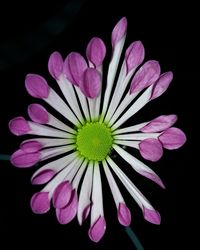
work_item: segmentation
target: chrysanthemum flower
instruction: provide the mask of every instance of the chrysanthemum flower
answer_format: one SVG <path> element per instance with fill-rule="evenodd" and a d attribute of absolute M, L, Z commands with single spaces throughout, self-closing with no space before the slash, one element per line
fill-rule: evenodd
<path fill-rule="evenodd" d="M 28 114 L 32 121 L 28 121 L 21 117 L 17 117 L 10 121 L 9 126 L 12 133 L 16 135 L 34 135 L 36 136 L 22 142 L 19 149 L 12 155 L 11 161 L 14 166 L 22 168 L 30 167 L 41 161 L 45 161 L 45 165 L 38 169 L 32 177 L 32 185 L 45 184 L 42 190 L 34 194 L 31 200 L 31 207 L 34 213 L 42 214 L 47 212 L 52 204 L 55 209 L 57 220 L 62 224 L 67 224 L 77 215 L 80 226 L 90 214 L 91 225 L 89 231 L 89 236 L 92 241 L 98 242 L 104 234 L 106 229 L 106 220 L 104 216 L 101 175 L 104 171 L 115 202 L 118 220 L 122 225 L 127 226 L 131 223 L 131 213 L 119 189 L 115 179 L 119 179 L 141 209 L 145 220 L 155 224 L 160 224 L 160 215 L 128 177 L 112 157 L 116 152 L 135 171 L 164 188 L 164 184 L 156 173 L 140 160 L 125 150 L 127 146 L 138 150 L 143 158 L 150 161 L 158 161 L 162 156 L 164 148 L 171 150 L 181 147 L 186 142 L 186 137 L 180 129 L 171 126 L 177 121 L 177 115 L 162 115 L 149 121 L 127 127 L 122 127 L 125 122 L 149 102 L 158 97 L 165 92 L 173 78 L 172 72 L 161 73 L 159 63 L 153 59 L 142 64 L 144 59 L 144 48 L 141 41 L 135 41 L 126 49 L 124 59 L 119 70 L 119 63 L 125 41 L 127 26 L 127 21 L 125 17 L 117 23 L 112 32 L 111 40 L 112 44 L 112 54 L 107 73 L 107 81 L 105 91 L 102 87 L 103 61 L 106 54 L 106 48 L 103 41 L 96 37 L 92 38 L 87 47 L 86 52 L 87 60 L 77 52 L 70 53 L 64 61 L 59 53 L 55 52 L 50 56 L 48 64 L 49 73 L 55 79 L 63 94 L 64 100 L 50 87 L 42 76 L 34 74 L 27 74 L 25 81 L 26 89 L 31 96 L 41 99 L 48 104 L 63 116 L 63 121 L 59 120 L 39 104 L 35 103 L 28 106 Z"/>

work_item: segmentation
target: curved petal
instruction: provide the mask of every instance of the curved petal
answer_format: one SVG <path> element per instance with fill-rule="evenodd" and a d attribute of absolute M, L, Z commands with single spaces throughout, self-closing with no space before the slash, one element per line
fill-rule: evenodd
<path fill-rule="evenodd" d="M 47 111 L 42 105 L 34 103 L 35 104 L 30 104 L 28 107 L 28 112 L 29 116 L 31 119 L 33 121 L 40 124 L 45 124 L 49 122 L 49 116 Z"/>
<path fill-rule="evenodd" d="M 144 47 L 141 41 L 135 41 L 128 47 L 125 54 L 125 58 L 126 64 L 127 74 L 133 69 L 137 67 L 143 62 L 145 53 Z"/>
<path fill-rule="evenodd" d="M 153 161 L 153 162 L 157 161 L 162 157 L 163 153 L 162 145 L 158 139 L 150 138 L 148 139 L 142 140 L 139 144 L 139 146 L 140 152 L 143 158 L 147 160 Z"/>
<path fill-rule="evenodd" d="M 46 81 L 42 76 L 35 74 L 28 74 L 26 77 L 25 82 L 25 86 L 27 90 L 30 95 L 36 98 L 47 98 L 49 94 L 49 87 Z"/>
<path fill-rule="evenodd" d="M 125 226 L 129 226 L 131 222 L 131 215 L 130 211 L 126 205 L 127 204 L 121 203 L 120 202 L 118 209 L 118 219 L 121 224 Z"/>
<path fill-rule="evenodd" d="M 91 240 L 95 242 L 99 242 L 101 238 L 102 238 L 105 232 L 106 228 L 106 222 L 104 218 L 105 217 L 100 216 L 94 223 L 90 228 L 88 234 Z"/>
<path fill-rule="evenodd" d="M 10 130 L 13 134 L 18 136 L 27 134 L 31 129 L 28 123 L 25 119 L 25 118 L 20 116 L 18 117 L 17 117 L 13 119 L 9 122 L 9 128 Z"/>
<path fill-rule="evenodd" d="M 119 21 L 115 26 L 112 32 L 111 38 L 112 44 L 113 49 L 119 41 L 126 35 L 127 25 L 127 21 L 126 17 L 123 17 L 123 18 L 119 20 Z"/>
<path fill-rule="evenodd" d="M 15 166 L 21 168 L 25 168 L 30 167 L 34 165 L 38 162 L 39 162 L 40 158 L 40 154 L 41 153 L 37 152 L 28 153 L 20 149 L 19 149 L 12 154 L 11 159 L 11 163 Z"/>
<path fill-rule="evenodd" d="M 170 84 L 173 78 L 173 74 L 170 70 L 169 72 L 163 73 L 158 80 L 154 86 L 154 88 L 153 88 L 150 100 L 152 100 L 160 96 L 166 91 Z"/>
<path fill-rule="evenodd" d="M 56 172 L 50 169 L 46 169 L 46 170 L 41 171 L 34 176 L 31 181 L 32 184 L 37 185 L 45 184 L 46 183 L 53 178 L 53 177 L 56 173 Z"/>
<path fill-rule="evenodd" d="M 39 192 L 37 193 L 36 193 L 32 196 L 31 201 L 31 207 L 33 212 L 37 214 L 42 214 L 48 212 L 50 208 L 50 201 L 48 196 L 48 192 Z"/>
<path fill-rule="evenodd" d="M 63 68 L 63 60 L 61 54 L 59 52 L 55 51 L 56 52 L 53 52 L 50 56 L 48 63 L 48 68 L 49 72 L 54 79 L 58 80 L 60 75 L 61 75 Z"/>
<path fill-rule="evenodd" d="M 140 131 L 147 133 L 165 131 L 163 130 L 167 129 L 173 125 L 177 120 L 177 116 L 173 114 L 171 115 L 162 115 L 152 120 L 145 125 L 145 126 L 140 129 Z"/>
<path fill-rule="evenodd" d="M 178 128 L 174 127 L 171 127 L 165 131 L 159 136 L 159 140 L 160 140 L 164 148 L 171 150 L 180 148 L 186 141 L 187 140 L 185 135 L 183 131 Z"/>
<path fill-rule="evenodd" d="M 86 53 L 88 60 L 94 64 L 97 67 L 101 65 L 105 57 L 106 53 L 106 48 L 104 43 L 101 38 L 95 37 L 93 38 L 92 38 L 88 44 L 86 51 Z"/>
<path fill-rule="evenodd" d="M 101 86 L 101 76 L 99 72 L 95 69 L 93 68 L 89 68 L 87 69 L 86 69 L 83 75 L 83 80 L 80 85 L 80 87 L 83 93 L 88 97 L 93 99 L 94 98 L 98 96 L 100 92 Z"/>

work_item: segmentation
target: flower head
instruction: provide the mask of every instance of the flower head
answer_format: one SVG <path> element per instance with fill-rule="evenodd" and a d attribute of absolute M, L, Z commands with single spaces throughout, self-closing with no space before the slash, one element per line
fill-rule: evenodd
<path fill-rule="evenodd" d="M 34 103 L 28 106 L 29 121 L 20 116 L 10 120 L 9 127 L 12 133 L 16 135 L 35 135 L 22 142 L 19 149 L 12 154 L 11 161 L 14 166 L 22 168 L 27 168 L 45 160 L 45 164 L 34 173 L 31 180 L 34 185 L 44 185 L 42 189 L 31 197 L 31 207 L 34 213 L 42 214 L 48 212 L 52 204 L 55 209 L 57 220 L 62 224 L 67 224 L 77 215 L 80 226 L 90 215 L 91 225 L 88 233 L 91 241 L 98 242 L 106 231 L 106 216 L 104 216 L 101 174 L 104 171 L 116 205 L 116 214 L 121 225 L 128 226 L 131 222 L 131 213 L 118 187 L 115 178 L 119 179 L 141 209 L 145 220 L 155 224 L 160 224 L 160 215 L 112 158 L 113 152 L 117 154 L 138 173 L 151 180 L 163 188 L 166 188 L 158 175 L 144 163 L 128 152 L 124 148 L 129 147 L 138 150 L 143 158 L 152 162 L 157 161 L 162 157 L 164 149 L 176 149 L 182 146 L 186 140 L 185 134 L 178 128 L 172 127 L 177 119 L 177 115 L 162 115 L 149 121 L 123 128 L 124 123 L 149 102 L 164 93 L 172 80 L 173 76 L 171 71 L 160 74 L 161 70 L 158 61 L 150 60 L 141 65 L 144 59 L 144 47 L 141 41 L 133 42 L 127 49 L 117 78 L 116 77 L 127 31 L 127 21 L 125 17 L 117 23 L 112 32 L 112 54 L 107 73 L 107 81 L 105 91 L 102 90 L 103 63 L 106 53 L 106 47 L 103 41 L 97 37 L 92 38 L 87 46 L 86 53 L 87 60 L 77 52 L 71 52 L 64 61 L 59 52 L 55 52 L 50 56 L 48 64 L 49 73 L 55 79 L 63 94 L 65 100 L 56 93 L 42 76 L 35 74 L 27 74 L 25 81 L 26 89 L 31 96 L 41 99 L 63 116 L 63 121 L 58 119 L 40 104 Z"/>

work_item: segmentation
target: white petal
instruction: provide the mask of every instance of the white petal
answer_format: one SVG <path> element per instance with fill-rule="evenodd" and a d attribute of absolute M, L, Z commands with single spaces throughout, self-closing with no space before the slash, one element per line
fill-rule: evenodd
<path fill-rule="evenodd" d="M 79 169 L 72 183 L 73 187 L 73 188 L 77 190 L 78 188 L 78 186 L 80 182 L 81 178 L 88 163 L 89 162 L 85 159 Z"/>
<path fill-rule="evenodd" d="M 64 138 L 70 138 L 68 139 L 74 138 L 74 135 L 71 134 L 51 127 L 36 123 L 29 121 L 28 122 L 28 123 L 31 129 L 27 134 L 43 136 L 53 137 Z"/>
<path fill-rule="evenodd" d="M 120 203 L 125 203 L 120 191 L 116 183 L 110 170 L 106 161 L 101 162 L 103 163 L 103 168 L 107 178 L 112 194 L 117 208 L 117 210 Z"/>
<path fill-rule="evenodd" d="M 124 134 L 116 135 L 115 134 L 114 139 L 121 140 L 139 140 L 139 141 L 150 138 L 159 138 L 157 137 L 161 134 L 159 133 L 132 133 L 134 134 L 128 133 L 130 134 Z"/>
<path fill-rule="evenodd" d="M 57 173 L 58 172 L 60 171 L 70 163 L 77 157 L 77 153 L 75 152 L 72 153 L 68 155 L 58 159 L 50 162 L 46 164 L 42 167 L 37 170 L 33 175 L 31 179 L 34 179 L 35 176 L 37 176 L 37 174 L 45 170 L 50 170 L 48 169 L 52 170 Z"/>
<path fill-rule="evenodd" d="M 148 122 L 144 122 L 136 125 L 123 128 L 115 130 L 114 132 L 113 130 L 113 135 L 127 133 L 131 132 L 135 132 L 140 131 L 141 127 L 142 129 L 147 123 L 148 125 Z"/>
<path fill-rule="evenodd" d="M 124 36 L 116 45 L 114 49 L 112 58 L 109 65 L 107 77 L 106 91 L 105 92 L 103 104 L 102 115 L 105 115 L 107 110 L 108 104 L 110 100 L 110 96 L 114 81 L 115 77 L 118 67 L 119 62 L 121 55 L 125 40 L 126 36 Z M 103 117 L 102 118 L 103 120 Z"/>
<path fill-rule="evenodd" d="M 92 195 L 92 200 L 91 217 L 91 226 L 96 222 L 99 217 L 104 215 L 103 206 L 102 188 L 100 172 L 99 167 L 99 163 L 97 162 L 95 162 L 94 167 L 93 178 Z"/>
<path fill-rule="evenodd" d="M 82 225 L 83 219 L 83 213 L 86 207 L 87 208 L 91 203 L 91 195 L 92 185 L 93 167 L 93 163 L 94 162 L 90 161 L 85 174 L 81 188 L 79 198 L 78 209 L 77 216 L 79 224 Z"/>
<path fill-rule="evenodd" d="M 75 147 L 75 145 L 66 145 L 68 146 L 63 146 L 50 148 L 44 149 L 40 151 L 41 158 L 40 161 L 42 161 L 56 156 L 62 154 L 66 153 L 73 150 Z"/>
<path fill-rule="evenodd" d="M 62 115 L 68 120 L 75 125 L 79 124 L 80 123 L 76 116 L 74 114 L 68 106 L 60 97 L 54 90 L 50 88 L 49 95 L 48 97 L 43 99 L 45 101 L 57 111 Z"/>
<path fill-rule="evenodd" d="M 113 124 L 111 121 L 109 124 L 112 125 L 112 129 L 114 130 L 116 129 L 127 120 L 137 112 L 144 106 L 148 103 L 150 99 L 153 86 L 152 85 L 148 87 L 144 92 L 136 101 L 120 118 L 117 122 Z"/>
<path fill-rule="evenodd" d="M 66 139 L 61 138 L 63 139 L 51 138 L 34 138 L 30 139 L 23 141 L 21 145 L 22 145 L 28 142 L 36 141 L 42 144 L 42 148 L 51 147 L 65 145 L 74 143 L 76 141 L 73 139 L 68 139 L 64 138 Z"/>
<path fill-rule="evenodd" d="M 88 105 L 86 97 L 85 97 L 78 86 L 74 86 L 75 88 L 75 90 L 78 96 L 79 100 L 81 104 L 82 109 L 85 116 L 85 118 L 88 122 L 90 119 L 90 117 Z"/>
<path fill-rule="evenodd" d="M 107 161 L 108 163 L 118 177 L 121 181 L 130 194 L 134 199 L 138 205 L 139 205 L 142 210 L 144 205 L 145 208 L 152 209 L 153 209 L 152 205 L 150 203 L 137 188 L 131 181 L 123 172 L 115 163 L 109 156 L 107 159 Z"/>

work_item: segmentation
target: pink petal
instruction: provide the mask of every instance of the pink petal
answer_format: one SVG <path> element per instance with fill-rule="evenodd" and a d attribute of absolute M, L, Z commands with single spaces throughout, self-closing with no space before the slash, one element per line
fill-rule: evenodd
<path fill-rule="evenodd" d="M 146 125 L 142 128 L 141 127 L 140 131 L 148 133 L 155 132 L 159 132 L 164 130 L 172 126 L 177 120 L 177 116 L 175 115 L 163 115 L 156 118 L 151 121 Z"/>
<path fill-rule="evenodd" d="M 152 173 L 145 171 L 141 171 L 140 174 L 151 180 L 156 183 L 161 187 L 164 189 L 165 189 L 165 187 L 161 179 L 156 175 Z"/>
<path fill-rule="evenodd" d="M 105 57 L 106 53 L 106 48 L 104 43 L 100 38 L 96 37 L 93 37 L 88 44 L 86 51 L 86 54 L 89 61 L 90 61 L 97 67 L 101 65 Z"/>
<path fill-rule="evenodd" d="M 37 214 L 42 214 L 48 212 L 50 208 L 50 201 L 48 196 L 48 192 L 39 192 L 37 193 L 36 193 L 32 196 L 31 201 L 31 207 L 33 212 Z"/>
<path fill-rule="evenodd" d="M 38 152 L 28 153 L 20 149 L 18 150 L 12 154 L 11 158 L 11 162 L 14 166 L 22 168 L 25 168 L 30 167 L 36 164 L 40 159 L 40 153 Z"/>
<path fill-rule="evenodd" d="M 75 85 L 79 85 L 82 79 L 83 74 L 84 72 L 87 68 L 88 67 L 86 62 L 84 58 L 78 53 L 74 52 L 71 52 L 67 57 L 64 62 L 63 69 L 64 74 L 67 79 L 73 84 Z"/>
<path fill-rule="evenodd" d="M 49 94 L 49 87 L 46 81 L 42 76 L 35 74 L 28 74 L 26 77 L 25 82 L 25 86 L 27 90 L 30 95 L 36 98 L 47 98 Z"/>
<path fill-rule="evenodd" d="M 37 123 L 44 124 L 48 123 L 49 119 L 49 116 L 47 111 L 42 105 L 38 104 L 32 104 L 28 106 L 28 112 L 29 116 L 31 119 L 33 121 Z"/>
<path fill-rule="evenodd" d="M 72 188 L 71 184 L 67 181 L 63 181 L 65 182 L 60 183 L 55 190 L 53 194 L 53 204 L 55 208 L 62 208 L 66 206 L 69 203 L 71 195 L 72 195 Z"/>
<path fill-rule="evenodd" d="M 62 57 L 60 53 L 56 51 L 57 52 L 53 52 L 50 56 L 48 63 L 48 68 L 49 72 L 54 79 L 59 79 L 60 74 L 61 75 L 63 68 L 63 61 Z"/>
<path fill-rule="evenodd" d="M 154 60 L 149 60 L 151 61 L 147 61 L 136 73 L 132 80 L 130 88 L 130 94 L 140 91 L 149 86 L 155 83 L 159 77 L 160 73 L 160 66 L 158 62 Z"/>
<path fill-rule="evenodd" d="M 150 99 L 152 100 L 158 97 L 164 93 L 166 91 L 170 84 L 173 78 L 173 74 L 170 70 L 169 72 L 163 73 L 158 80 L 154 86 L 153 90 L 152 91 L 151 97 Z"/>
<path fill-rule="evenodd" d="M 165 131 L 159 136 L 159 140 L 160 140 L 164 148 L 171 150 L 179 148 L 183 145 L 186 141 L 187 140 L 185 135 L 183 131 L 178 128 L 174 127 L 171 127 Z"/>
<path fill-rule="evenodd" d="M 41 143 L 35 140 L 31 141 L 26 141 L 21 143 L 20 147 L 24 152 L 31 153 L 37 152 L 43 147 Z"/>
<path fill-rule="evenodd" d="M 150 138 L 143 140 L 139 143 L 139 149 L 141 154 L 144 159 L 149 160 L 154 162 L 159 160 L 162 157 L 163 153 L 162 145 L 158 139 Z"/>
<path fill-rule="evenodd" d="M 125 56 L 127 71 L 127 73 L 128 75 L 129 71 L 137 67 L 143 62 L 145 53 L 144 47 L 141 41 L 136 41 L 131 44 L 126 51 Z"/>
<path fill-rule="evenodd" d="M 11 132 L 15 135 L 19 136 L 20 135 L 24 135 L 28 133 L 31 129 L 27 121 L 22 117 L 17 117 L 13 119 L 9 122 L 9 128 Z"/>
<path fill-rule="evenodd" d="M 145 219 L 151 223 L 159 225 L 161 222 L 161 217 L 158 211 L 149 209 L 144 207 L 143 208 L 143 215 Z"/>
<path fill-rule="evenodd" d="M 127 28 L 127 21 L 126 17 L 123 17 L 123 18 L 119 20 L 119 21 L 114 28 L 112 32 L 111 38 L 112 44 L 113 49 L 119 41 L 125 36 Z"/>
<path fill-rule="evenodd" d="M 106 228 L 106 222 L 104 218 L 105 217 L 100 216 L 96 221 L 90 228 L 88 234 L 91 240 L 95 242 L 99 242 L 100 240 L 103 236 L 105 232 Z"/>
<path fill-rule="evenodd" d="M 124 226 L 129 226 L 131 222 L 131 215 L 130 211 L 127 206 L 123 203 L 120 203 L 118 209 L 118 219 L 121 225 L 122 224 Z"/>
<path fill-rule="evenodd" d="M 31 181 L 33 183 L 31 184 L 37 185 L 44 184 L 48 182 L 55 174 L 55 172 L 54 171 L 50 169 L 45 169 L 47 170 L 43 170 L 33 177 Z"/>
<path fill-rule="evenodd" d="M 73 190 L 71 198 L 69 204 L 63 208 L 59 209 L 58 207 L 56 210 L 56 215 L 58 220 L 60 224 L 66 224 L 73 220 L 76 215 L 77 211 L 78 203 L 78 199 L 77 194 L 75 190 Z"/>
<path fill-rule="evenodd" d="M 94 98 L 98 96 L 101 88 L 101 76 L 99 72 L 95 69 L 93 68 L 90 68 L 86 69 L 83 75 L 83 79 L 81 85 L 80 83 L 80 87 L 82 91 L 85 95 L 86 96 L 90 98 Z"/>

